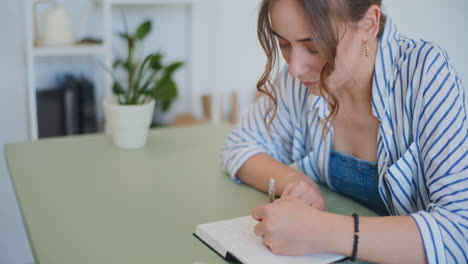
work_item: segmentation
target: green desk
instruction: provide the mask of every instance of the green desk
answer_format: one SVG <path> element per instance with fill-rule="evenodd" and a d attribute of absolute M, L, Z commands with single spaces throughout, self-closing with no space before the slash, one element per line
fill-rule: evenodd
<path fill-rule="evenodd" d="M 151 131 L 145 148 L 134 151 L 123 151 L 113 146 L 109 135 L 92 135 L 42 140 L 35 142 L 11 144 L 5 146 L 7 160 L 30 243 L 36 263 L 46 264 L 133 263 L 163 263 L 190 264 L 196 261 L 212 264 L 225 262 L 192 235 L 197 224 L 248 215 L 254 207 L 267 201 L 267 195 L 245 185 L 239 185 L 231 181 L 220 166 L 219 157 L 221 146 L 230 129 L 230 125 L 154 129 Z M 322 187 L 330 211 L 350 215 L 354 210 L 363 215 L 375 215 L 371 211 Z"/>

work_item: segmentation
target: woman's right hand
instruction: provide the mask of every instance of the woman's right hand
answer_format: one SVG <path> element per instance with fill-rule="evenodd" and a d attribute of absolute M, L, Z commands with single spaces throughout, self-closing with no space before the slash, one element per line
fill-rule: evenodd
<path fill-rule="evenodd" d="M 326 202 L 322 195 L 320 190 L 317 184 L 313 181 L 299 180 L 300 181 L 289 182 L 285 187 L 281 196 L 281 199 L 285 198 L 287 199 L 300 200 L 306 204 L 323 211 L 326 211 Z"/>

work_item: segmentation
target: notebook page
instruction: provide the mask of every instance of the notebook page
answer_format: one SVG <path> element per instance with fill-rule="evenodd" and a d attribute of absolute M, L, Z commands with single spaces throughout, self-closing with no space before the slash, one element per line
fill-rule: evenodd
<path fill-rule="evenodd" d="M 343 258 L 342 256 L 334 254 L 322 253 L 300 256 L 284 256 L 273 254 L 262 242 L 261 238 L 256 236 L 253 231 L 254 227 L 257 222 L 250 216 L 246 216 L 224 221 L 209 223 L 205 231 L 213 237 L 229 251 L 245 264 L 265 263 L 278 264 L 314 264 L 329 263 Z"/>
<path fill-rule="evenodd" d="M 277 255 L 273 253 L 262 244 L 256 244 L 254 245 L 246 245 L 240 248 L 235 249 L 233 254 L 237 257 L 237 255 L 242 256 L 240 259 L 247 264 L 263 263 L 276 264 L 323 264 L 335 262 L 345 257 L 339 255 L 328 253 L 319 253 L 307 255 L 299 256 L 289 256 Z M 261 243 L 260 238 L 259 241 Z"/>
<path fill-rule="evenodd" d="M 240 247 L 241 246 L 247 244 L 257 243 L 256 239 L 249 234 L 253 234 L 253 227 L 257 222 L 253 218 L 249 216 L 245 216 L 228 220 L 199 225 L 197 228 L 201 230 L 206 234 L 215 240 L 225 248 L 229 250 Z"/>

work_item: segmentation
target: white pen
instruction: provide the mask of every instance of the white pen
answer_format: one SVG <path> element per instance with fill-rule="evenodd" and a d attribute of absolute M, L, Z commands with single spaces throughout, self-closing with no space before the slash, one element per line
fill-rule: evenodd
<path fill-rule="evenodd" d="M 275 179 L 271 178 L 269 184 L 268 189 L 269 203 L 274 202 L 275 198 Z"/>

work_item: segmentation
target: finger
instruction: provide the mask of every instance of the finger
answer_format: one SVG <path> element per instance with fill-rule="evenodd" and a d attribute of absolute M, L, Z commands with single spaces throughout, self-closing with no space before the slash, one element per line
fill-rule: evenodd
<path fill-rule="evenodd" d="M 254 231 L 255 235 L 259 236 L 260 237 L 264 237 L 265 233 L 265 231 L 263 227 L 263 222 L 261 222 L 257 223 L 254 227 Z"/>
<path fill-rule="evenodd" d="M 311 204 L 312 207 L 323 211 L 326 211 L 326 201 L 322 198 L 318 198 L 317 200 L 312 203 L 314 204 Z"/>
<path fill-rule="evenodd" d="M 298 198 L 307 190 L 308 186 L 306 183 L 302 182 L 301 182 L 297 184 L 296 184 L 294 188 L 293 188 L 288 196 L 292 198 L 300 199 Z"/>
<path fill-rule="evenodd" d="M 280 198 L 284 198 L 285 196 L 289 195 L 289 194 L 295 185 L 294 183 L 288 183 L 284 189 L 282 194 Z"/>
<path fill-rule="evenodd" d="M 299 198 L 299 200 L 303 201 L 305 204 L 312 205 L 317 202 L 318 198 L 317 195 L 313 189 L 307 189 Z"/>
<path fill-rule="evenodd" d="M 267 234 L 264 234 L 262 240 L 263 244 L 270 248 L 272 243 L 271 235 Z"/>
<path fill-rule="evenodd" d="M 312 204 L 311 203 L 311 207 L 319 210 L 323 210 L 322 205 L 317 202 L 316 202 Z"/>
<path fill-rule="evenodd" d="M 260 221 L 262 220 L 265 214 L 265 206 L 267 205 L 262 205 L 253 209 L 251 215 L 255 220 Z"/>

